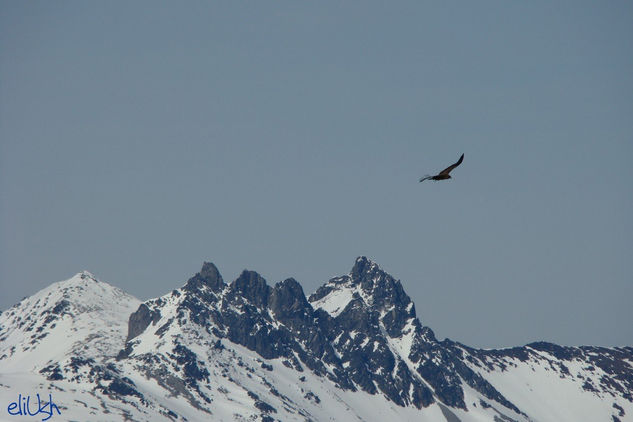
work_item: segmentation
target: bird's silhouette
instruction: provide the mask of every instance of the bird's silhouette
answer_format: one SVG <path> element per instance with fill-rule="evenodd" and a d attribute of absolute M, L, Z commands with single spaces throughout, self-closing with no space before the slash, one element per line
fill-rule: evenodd
<path fill-rule="evenodd" d="M 455 168 L 461 164 L 463 160 L 464 156 L 464 154 L 462 154 L 458 161 L 440 172 L 436 175 L 433 176 L 427 175 L 423 177 L 418 182 L 422 182 L 426 180 L 434 180 L 436 181 L 441 180 L 450 179 L 451 177 L 449 173 Z"/>

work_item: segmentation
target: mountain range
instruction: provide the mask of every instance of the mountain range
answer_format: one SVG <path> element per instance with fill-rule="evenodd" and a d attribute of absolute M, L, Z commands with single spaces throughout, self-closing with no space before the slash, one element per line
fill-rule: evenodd
<path fill-rule="evenodd" d="M 270 286 L 258 273 L 245 270 L 233 281 L 226 284 L 215 265 L 208 262 L 181 287 L 163 296 L 143 302 L 84 271 L 67 280 L 51 285 L 0 313 L 0 420 L 155 421 L 472 421 L 633 421 L 633 347 L 568 347 L 542 342 L 504 349 L 476 349 L 448 339 L 438 340 L 430 327 L 424 326 L 402 284 L 366 257 L 358 257 L 349 274 L 332 278 L 307 297 L 298 281 L 290 278 Z M 19 415 L 29 397 L 32 415 Z M 42 408 L 50 403 L 50 414 Z"/>

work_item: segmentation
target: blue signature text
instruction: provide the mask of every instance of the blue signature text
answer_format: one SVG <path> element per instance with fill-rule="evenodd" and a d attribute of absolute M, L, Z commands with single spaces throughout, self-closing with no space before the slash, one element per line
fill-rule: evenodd
<path fill-rule="evenodd" d="M 58 415 L 62 415 L 57 405 L 53 402 L 51 394 L 49 394 L 49 399 L 47 402 L 40 399 L 40 395 L 36 393 L 37 401 L 37 405 L 35 405 L 35 398 L 31 404 L 30 395 L 25 397 L 20 394 L 19 393 L 18 400 L 10 403 L 7 408 L 9 415 L 15 416 L 19 415 L 28 416 L 35 416 L 41 414 L 46 416 L 41 421 L 46 421 L 51 418 L 54 414 L 53 412 L 56 411 Z"/>

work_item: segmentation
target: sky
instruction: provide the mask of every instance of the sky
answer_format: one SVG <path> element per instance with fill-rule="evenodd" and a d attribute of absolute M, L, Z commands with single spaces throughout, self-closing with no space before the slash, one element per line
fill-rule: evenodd
<path fill-rule="evenodd" d="M 327 2 L 36 2 L 1 1 L 0 11 L 0 310 L 53 283 L 85 270 L 143 300 L 166 294 L 198 271 L 204 261 L 214 262 L 228 283 L 244 269 L 256 270 L 271 284 L 294 276 L 308 295 L 332 277 L 348 273 L 358 255 L 366 255 L 403 283 L 422 323 L 431 327 L 440 339 L 448 338 L 476 347 L 499 348 L 543 340 L 565 345 L 633 345 L 633 167 L 633 3 L 625 1 L 485 1 L 473 2 Z M 463 152 L 466 158 L 449 181 L 417 183 L 419 178 L 454 163 Z"/>

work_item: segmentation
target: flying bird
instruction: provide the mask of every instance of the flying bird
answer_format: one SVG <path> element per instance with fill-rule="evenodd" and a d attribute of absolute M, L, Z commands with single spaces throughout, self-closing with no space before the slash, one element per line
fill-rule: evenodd
<path fill-rule="evenodd" d="M 440 180 L 450 179 L 451 177 L 449 173 L 455 168 L 461 164 L 463 160 L 464 156 L 464 154 L 462 154 L 458 161 L 440 172 L 436 175 L 432 176 L 428 175 L 423 177 L 419 180 L 419 182 L 423 182 L 423 181 L 428 179 L 437 181 Z"/>

